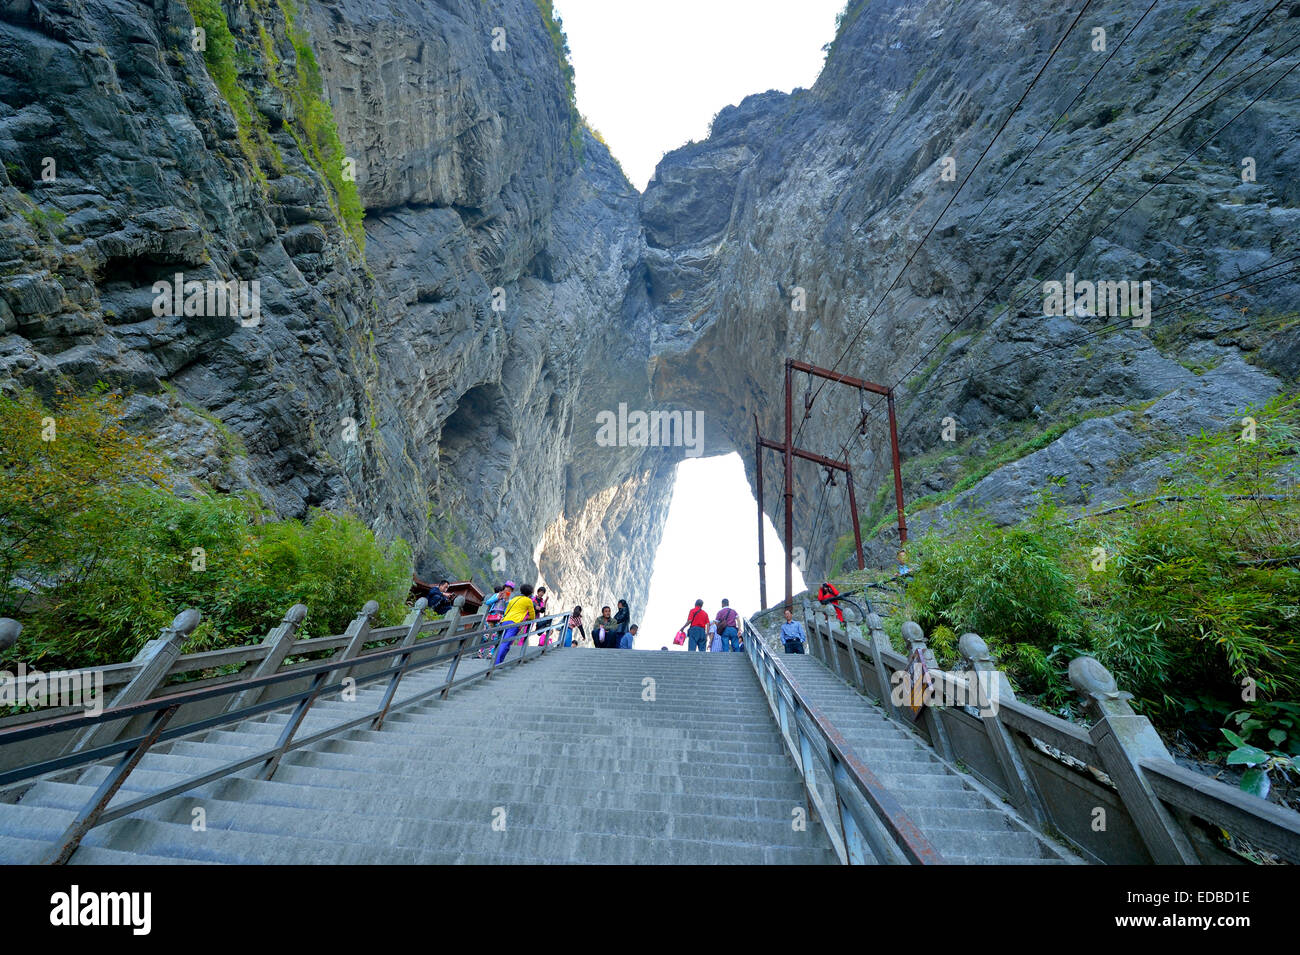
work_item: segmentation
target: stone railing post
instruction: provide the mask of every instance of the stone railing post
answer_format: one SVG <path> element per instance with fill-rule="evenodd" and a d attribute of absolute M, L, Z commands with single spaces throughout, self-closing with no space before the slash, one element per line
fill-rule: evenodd
<path fill-rule="evenodd" d="M 0 655 L 12 647 L 20 637 L 23 627 L 19 622 L 11 618 L 0 618 Z M 18 693 L 22 689 L 15 685 L 13 699 L 18 699 Z M 14 675 L 10 678 L 17 682 L 18 676 Z"/>
<path fill-rule="evenodd" d="M 23 627 L 19 622 L 11 618 L 0 618 L 0 654 L 14 645 L 21 634 Z"/>
<path fill-rule="evenodd" d="M 976 694 L 978 714 L 1003 773 L 1011 802 L 1021 813 L 1040 825 L 1045 824 L 1048 818 L 1033 778 L 1029 773 L 1013 737 L 1000 719 L 999 708 L 1002 702 L 1015 699 L 1008 677 L 998 668 L 986 643 L 976 633 L 965 633 L 959 639 L 959 648 L 969 684 Z"/>
<path fill-rule="evenodd" d="M 203 619 L 198 609 L 188 608 L 176 616 L 169 627 L 163 629 L 159 637 L 148 642 L 131 661 L 138 667 L 130 682 L 111 700 L 110 708 L 146 701 L 162 683 L 172 666 L 181 654 L 183 643 Z M 97 724 L 86 729 L 74 745 L 75 750 L 89 749 L 114 742 L 129 720 L 120 719 L 110 722 Z"/>
<path fill-rule="evenodd" d="M 400 645 L 401 649 L 405 651 L 390 661 L 390 666 L 404 667 L 413 654 L 413 647 L 424 629 L 424 612 L 427 606 L 427 598 L 419 597 L 403 622 L 409 628 Z M 390 677 L 380 709 L 379 713 L 371 724 L 371 731 L 380 729 L 386 717 L 404 672 L 399 670 Z"/>
<path fill-rule="evenodd" d="M 1200 861 L 1188 837 L 1148 784 L 1139 765 L 1141 759 L 1173 760 L 1149 720 L 1133 712 L 1128 702 L 1133 695 L 1119 691 L 1113 675 L 1095 658 L 1084 656 L 1070 661 L 1068 672 L 1070 681 L 1096 720 L 1088 732 L 1102 762 L 1102 767 L 1114 784 L 1123 803 L 1156 864 L 1196 864 Z"/>
<path fill-rule="evenodd" d="M 808 638 L 807 651 L 825 665 L 830 666 L 830 662 L 825 656 L 824 649 L 821 643 L 821 635 L 817 628 L 817 622 L 816 613 L 809 600 L 806 596 L 802 601 L 803 613 L 803 622 L 805 633 Z M 778 650 L 783 652 L 783 644 Z"/>
<path fill-rule="evenodd" d="M 862 693 L 866 693 L 866 687 L 862 675 L 861 667 L 856 649 L 857 645 L 865 643 L 862 636 L 861 628 L 855 623 L 846 623 L 845 628 L 846 647 L 849 658 L 854 679 L 855 689 Z"/>
<path fill-rule="evenodd" d="M 345 663 L 359 655 L 371 629 L 374 615 L 378 612 L 379 604 L 372 600 L 366 603 L 350 624 L 343 636 L 349 639 L 342 651 L 336 655 L 334 662 Z M 346 678 L 351 672 L 351 666 L 331 671 L 324 682 L 326 686 Z"/>
<path fill-rule="evenodd" d="M 919 624 L 907 620 L 902 626 L 902 636 L 906 644 L 909 663 L 913 655 L 919 651 L 928 669 L 938 671 L 938 665 Z M 932 746 L 936 749 L 941 757 L 948 761 L 952 761 L 952 750 L 940 715 L 935 706 L 925 705 L 922 708 L 923 717 L 926 721 Z"/>
<path fill-rule="evenodd" d="M 822 652 L 822 662 L 833 670 L 840 679 L 847 681 L 840 660 L 835 641 L 834 623 L 829 605 L 813 604 L 806 603 L 815 622 L 817 613 L 822 615 L 825 625 L 825 642 L 819 644 Z M 819 642 L 821 639 L 819 630 Z"/>
<path fill-rule="evenodd" d="M 451 660 L 443 689 L 440 695 L 440 699 L 446 699 L 450 690 L 450 684 L 454 681 L 456 671 L 465 647 L 465 643 L 470 637 L 465 634 L 457 644 L 447 644 L 448 649 L 454 648 L 457 655 Z M 445 618 L 448 624 L 445 636 L 450 637 L 454 636 L 459 624 L 459 619 L 462 615 L 465 598 L 463 594 L 456 597 L 451 608 Z"/>
<path fill-rule="evenodd" d="M 280 624 L 269 632 L 263 642 L 268 651 L 247 679 L 251 680 L 272 675 L 277 672 L 288 655 L 295 640 L 298 627 L 305 618 L 308 608 L 303 604 L 296 604 L 287 611 Z M 247 690 L 234 696 L 227 708 L 227 712 L 254 705 L 262 699 L 270 687 L 260 687 Z"/>
<path fill-rule="evenodd" d="M 877 676 L 881 691 L 881 705 L 887 715 L 898 718 L 900 713 L 893 700 L 893 689 L 892 674 L 884 661 L 882 650 L 893 650 L 888 635 L 884 630 L 882 621 L 878 614 L 871 612 L 867 617 L 868 632 L 866 642 Z"/>

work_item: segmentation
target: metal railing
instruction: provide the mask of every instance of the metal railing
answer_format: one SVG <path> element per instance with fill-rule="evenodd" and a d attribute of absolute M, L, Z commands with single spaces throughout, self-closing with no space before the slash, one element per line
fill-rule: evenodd
<path fill-rule="evenodd" d="M 910 621 L 902 626 L 908 653 L 895 651 L 877 614 L 868 614 L 866 634 L 852 623 L 842 627 L 827 609 L 805 601 L 805 621 L 809 650 L 832 672 L 867 697 L 878 701 L 883 715 L 914 734 L 946 761 L 954 762 L 997 795 L 1008 800 L 1026 821 L 1059 837 L 1091 862 L 1107 864 L 1184 864 L 1241 862 L 1214 838 L 1219 829 L 1294 864 L 1300 863 L 1300 814 L 1178 765 L 1144 716 L 1134 713 L 1111 675 L 1091 657 L 1076 658 L 1069 675 L 1094 721 L 1091 726 L 1070 722 L 1018 700 L 983 640 L 971 632 L 960 637 L 961 672 L 946 672 L 937 667 L 921 628 Z M 897 696 L 909 684 L 912 655 L 918 652 L 926 659 L 933 684 L 932 698 L 914 718 L 905 714 Z"/>
<path fill-rule="evenodd" d="M 824 714 L 801 694 L 783 663 L 768 648 L 748 620 L 744 621 L 745 647 L 787 746 L 802 776 L 810 811 L 815 811 L 821 819 L 842 864 L 941 864 L 944 860 L 877 777 L 865 765 Z"/>
<path fill-rule="evenodd" d="M 261 764 L 257 779 L 270 780 L 286 754 L 368 723 L 373 731 L 379 729 L 388 715 L 437 696 L 445 700 L 453 688 L 475 682 L 561 647 L 567 614 L 552 615 L 533 622 L 531 631 L 511 636 L 525 641 L 519 655 L 497 664 L 494 656 L 511 624 L 505 622 L 470 628 L 433 641 L 415 642 L 422 630 L 440 625 L 442 621 L 422 621 L 423 599 L 402 643 L 343 659 L 335 659 L 213 687 L 185 691 L 109 707 L 94 715 L 66 716 L 0 731 L 0 747 L 81 729 L 89 733 L 108 724 L 148 714 L 150 718 L 144 733 L 0 772 L 0 788 L 119 756 L 109 773 L 56 842 L 45 863 L 65 864 L 90 830 L 206 784 Z M 146 753 L 155 745 L 252 718 L 290 705 L 294 707 L 273 746 L 110 808 L 109 804 Z M 313 704 L 321 698 L 343 690 L 351 691 L 387 678 L 388 684 L 377 707 L 306 736 L 297 736 Z M 240 694 L 239 704 L 271 687 L 310 677 L 308 688 L 262 702 L 239 705 L 180 726 L 168 725 L 183 706 Z M 395 694 L 404 675 L 448 663 L 445 680 L 397 702 Z M 482 648 L 492 651 L 487 668 L 457 678 L 457 667 L 466 654 Z M 387 667 L 355 677 L 350 675 L 356 668 L 392 662 Z M 530 648 L 527 640 L 534 637 L 547 638 L 537 648 Z M 438 649 L 434 656 L 414 662 L 417 654 Z"/>

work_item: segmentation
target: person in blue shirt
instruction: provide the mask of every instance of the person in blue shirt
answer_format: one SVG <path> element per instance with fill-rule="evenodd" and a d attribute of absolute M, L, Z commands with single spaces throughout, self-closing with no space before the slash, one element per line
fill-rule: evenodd
<path fill-rule="evenodd" d="M 428 606 L 434 613 L 443 614 L 450 610 L 453 605 L 453 601 L 448 592 L 450 585 L 448 580 L 441 580 L 438 586 L 430 588 L 428 598 Z"/>
<path fill-rule="evenodd" d="M 638 625 L 633 624 L 628 627 L 627 632 L 623 633 L 620 639 L 619 646 L 620 649 L 634 649 L 634 644 L 638 629 Z"/>
<path fill-rule="evenodd" d="M 785 611 L 785 622 L 781 628 L 781 635 L 786 653 L 804 654 L 806 641 L 806 635 L 802 623 L 793 620 L 792 610 L 788 608 Z"/>

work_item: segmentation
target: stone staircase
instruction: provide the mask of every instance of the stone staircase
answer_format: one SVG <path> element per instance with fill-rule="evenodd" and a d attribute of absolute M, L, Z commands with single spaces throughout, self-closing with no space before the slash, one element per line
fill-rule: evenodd
<path fill-rule="evenodd" d="M 820 823 L 796 832 L 793 809 L 804 802 L 803 788 L 744 655 L 564 650 L 389 716 L 381 731 L 351 730 L 287 755 L 271 781 L 256 780 L 253 768 L 91 830 L 71 859 L 74 864 L 121 863 L 749 863 L 832 863 L 836 860 Z M 288 717 L 277 713 L 160 747 L 145 756 L 115 800 L 116 804 L 270 746 Z M 39 861 L 109 770 L 97 765 L 72 782 L 39 781 L 16 803 L 0 804 L 0 863 Z M 369 687 L 353 702 L 321 700 L 313 708 L 298 735 L 307 736 L 373 706 L 383 688 Z M 407 674 L 399 700 L 440 684 L 442 670 Z M 483 664 L 467 659 L 457 677 Z"/>
<path fill-rule="evenodd" d="M 822 711 L 866 765 L 877 776 L 944 859 L 951 864 L 990 864 L 1031 865 L 1076 863 L 1082 860 L 1029 827 L 1009 806 L 971 778 L 943 761 L 925 741 L 907 730 L 810 655 L 780 655 L 804 699 Z"/>

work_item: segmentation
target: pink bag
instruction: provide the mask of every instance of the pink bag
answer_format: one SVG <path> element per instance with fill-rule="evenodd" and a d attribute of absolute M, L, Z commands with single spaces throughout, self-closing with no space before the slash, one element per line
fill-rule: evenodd
<path fill-rule="evenodd" d="M 684 630 L 679 630 L 673 639 L 674 645 L 683 645 L 686 641 L 687 636 Z"/>

